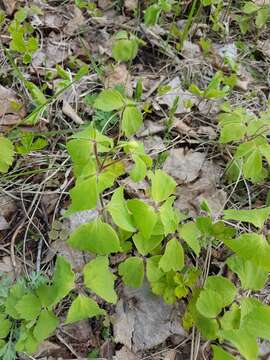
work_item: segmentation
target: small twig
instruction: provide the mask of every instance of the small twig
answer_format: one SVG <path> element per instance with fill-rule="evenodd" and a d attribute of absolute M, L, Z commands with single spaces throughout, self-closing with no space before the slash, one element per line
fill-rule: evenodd
<path fill-rule="evenodd" d="M 79 356 L 70 344 L 68 344 L 65 340 L 59 333 L 59 331 L 57 331 L 56 334 L 56 336 L 61 343 L 66 346 L 69 351 L 78 359 L 80 358 Z"/>

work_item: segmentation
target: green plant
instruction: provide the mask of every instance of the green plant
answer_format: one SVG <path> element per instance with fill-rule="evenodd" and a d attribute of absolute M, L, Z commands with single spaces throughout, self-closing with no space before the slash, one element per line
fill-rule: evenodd
<path fill-rule="evenodd" d="M 37 37 L 33 36 L 34 30 L 30 23 L 26 21 L 27 17 L 32 12 L 30 8 L 25 7 L 20 9 L 15 13 L 14 20 L 9 24 L 8 30 L 10 34 L 12 39 L 10 43 L 10 49 L 19 53 L 23 55 L 23 63 L 27 64 L 31 61 L 33 53 L 35 53 L 38 49 L 39 42 Z"/>
<path fill-rule="evenodd" d="M 112 54 L 113 58 L 117 61 L 126 61 L 133 60 L 136 56 L 138 52 L 138 47 L 141 41 L 134 35 L 130 34 L 126 31 L 120 31 L 115 35 L 114 40 L 112 46 Z"/>
<path fill-rule="evenodd" d="M 172 7 L 172 5 L 170 1 L 166 0 L 158 0 L 157 2 L 153 4 L 148 7 L 147 8 L 144 13 L 144 23 L 148 26 L 153 26 L 157 24 L 159 20 L 161 13 L 164 12 L 166 13 L 171 11 Z"/>
<path fill-rule="evenodd" d="M 250 1 L 245 1 L 245 2 L 241 10 L 241 15 L 236 15 L 235 19 L 239 25 L 242 34 L 246 34 L 248 31 L 252 29 L 251 24 L 255 25 L 257 29 L 261 29 L 266 24 L 270 17 L 270 8 L 269 4 L 262 5 L 258 5 L 254 2 Z"/>
<path fill-rule="evenodd" d="M 258 117 L 249 113 L 244 109 L 239 107 L 234 109 L 228 109 L 224 108 L 224 112 L 219 115 L 220 135 L 220 139 L 219 140 L 221 144 L 233 143 L 236 145 L 234 150 L 233 159 L 228 166 L 228 175 L 231 180 L 235 180 L 238 178 L 241 170 L 245 178 L 255 183 L 263 180 L 269 175 L 264 165 L 263 159 L 265 159 L 269 166 L 270 163 L 270 146 L 267 139 L 267 135 L 269 134 L 269 123 L 270 115 L 268 111 L 260 113 Z"/>
<path fill-rule="evenodd" d="M 0 155 L 1 153 L 0 160 L 0 173 L 6 173 L 13 162 L 14 156 L 14 147 L 11 141 L 7 138 L 1 135 L 0 136 Z"/>

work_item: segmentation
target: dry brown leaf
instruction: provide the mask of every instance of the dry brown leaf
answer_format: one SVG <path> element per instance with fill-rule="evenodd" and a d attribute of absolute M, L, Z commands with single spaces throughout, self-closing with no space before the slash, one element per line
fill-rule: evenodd
<path fill-rule="evenodd" d="M 85 24 L 85 19 L 81 10 L 76 6 L 72 6 L 70 9 L 70 11 L 73 15 L 72 20 L 71 18 L 63 29 L 63 32 L 68 35 L 71 35 L 77 31 L 80 30 L 80 27 Z"/>
<path fill-rule="evenodd" d="M 163 168 L 169 175 L 173 176 L 176 181 L 181 184 L 193 182 L 195 180 L 199 177 L 201 169 L 203 165 L 206 160 L 205 154 L 198 152 L 189 151 L 185 151 L 182 147 L 178 149 L 174 149 L 170 150 L 169 155 L 166 160 L 164 164 Z"/>
<path fill-rule="evenodd" d="M 183 338 L 186 334 L 181 326 L 180 321 L 182 311 L 178 308 L 172 305 L 165 304 L 161 297 L 153 295 L 148 284 L 144 283 L 142 287 L 138 289 L 125 288 L 123 298 L 116 304 L 116 312 L 114 324 L 114 332 L 115 342 L 119 342 L 125 345 L 132 351 L 136 352 L 142 350 L 150 349 L 164 342 L 167 338 L 173 334 L 183 335 Z"/>
<path fill-rule="evenodd" d="M 6 220 L 1 214 L 0 217 L 0 231 L 8 229 L 10 225 L 9 224 Z"/>
<path fill-rule="evenodd" d="M 165 355 L 164 360 L 176 360 L 177 353 L 176 350 L 172 350 L 170 351 Z"/>
<path fill-rule="evenodd" d="M 16 124 L 21 120 L 22 120 L 26 113 L 25 107 L 14 91 L 11 89 L 6 88 L 0 85 L 0 125 L 12 125 Z"/>
<path fill-rule="evenodd" d="M 114 355 L 113 360 L 139 360 L 139 358 L 125 346 L 123 346 L 120 351 L 116 351 L 115 356 Z"/>
<path fill-rule="evenodd" d="M 137 135 L 139 137 L 145 137 L 157 134 L 164 131 L 166 128 L 166 127 L 163 123 L 155 121 L 147 120 L 145 120 L 143 124 L 143 126 L 140 130 Z"/>
<path fill-rule="evenodd" d="M 179 97 L 177 108 L 175 113 L 177 114 L 184 113 L 188 113 L 191 111 L 190 108 L 185 106 L 186 101 L 192 101 L 193 104 L 198 104 L 199 101 L 196 96 L 195 96 L 188 91 L 182 89 L 181 81 L 180 81 L 179 77 L 176 77 L 167 84 L 172 88 L 164 95 L 156 97 L 156 100 L 159 104 L 166 105 L 170 108 L 172 107 L 176 98 Z"/>
<path fill-rule="evenodd" d="M 7 15 L 12 15 L 13 11 L 14 12 L 17 2 L 16 0 L 1 0 L 0 3 L 0 8 L 1 6 L 1 2 Z"/>
<path fill-rule="evenodd" d="M 110 7 L 111 7 L 112 3 L 111 0 L 98 0 L 98 7 L 103 10 L 105 10 Z"/>
<path fill-rule="evenodd" d="M 1 258 L 0 263 L 0 273 L 13 274 L 13 269 L 12 262 L 10 256 L 3 256 L 5 257 Z"/>
<path fill-rule="evenodd" d="M 125 64 L 120 64 L 112 68 L 106 70 L 106 77 L 104 82 L 105 88 L 112 88 L 116 86 L 117 85 L 122 85 L 125 89 L 129 97 L 130 96 L 131 97 L 133 93 L 133 90 L 131 81 L 131 77 L 129 73 Z"/>
<path fill-rule="evenodd" d="M 161 137 L 157 136 L 150 136 L 148 137 L 143 139 L 144 149 L 145 147 L 145 152 L 150 155 L 153 156 L 156 154 L 157 154 L 166 150 L 166 146 L 165 146 L 163 141 Z"/>
<path fill-rule="evenodd" d="M 263 5 L 270 5 L 270 0 L 255 0 L 253 1 L 256 5 L 260 5 L 258 6 Z"/>
<path fill-rule="evenodd" d="M 137 9 L 138 5 L 138 0 L 125 0 L 124 2 L 124 6 L 128 11 L 132 11 Z"/>
<path fill-rule="evenodd" d="M 64 100 L 63 103 L 62 109 L 63 113 L 76 123 L 80 125 L 84 123 L 84 122 L 81 118 L 68 102 Z"/>
<path fill-rule="evenodd" d="M 181 119 L 178 119 L 174 121 L 172 128 L 179 132 L 180 133 L 184 135 L 187 135 L 195 137 L 197 136 L 196 132 L 188 125 Z"/>

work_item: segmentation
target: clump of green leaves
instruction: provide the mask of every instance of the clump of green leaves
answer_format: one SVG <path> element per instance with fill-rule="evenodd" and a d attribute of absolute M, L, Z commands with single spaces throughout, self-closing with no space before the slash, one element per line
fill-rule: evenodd
<path fill-rule="evenodd" d="M 242 34 L 246 34 L 249 30 L 252 30 L 252 23 L 257 29 L 261 29 L 264 25 L 265 26 L 270 17 L 270 8 L 269 4 L 267 4 L 259 5 L 252 1 L 246 1 L 243 6 L 241 10 L 242 14 L 236 16 L 236 20 L 239 25 Z"/>
<path fill-rule="evenodd" d="M 148 26 L 153 26 L 157 24 L 160 16 L 162 12 L 165 12 L 166 13 L 171 11 L 172 7 L 172 5 L 170 1 L 166 0 L 159 0 L 155 2 L 157 3 L 151 4 L 153 5 L 148 6 L 144 13 L 144 23 Z"/>
<path fill-rule="evenodd" d="M 234 109 L 228 108 L 224 108 L 224 112 L 219 115 L 220 135 L 219 141 L 223 144 L 232 143 L 236 145 L 233 159 L 228 166 L 228 175 L 231 180 L 236 180 L 239 176 L 240 172 L 242 171 L 244 177 L 249 180 L 255 183 L 263 180 L 268 176 L 268 172 L 264 165 L 264 160 L 270 165 L 270 146 L 267 139 L 267 135 L 269 134 L 269 126 L 270 116 L 269 112 L 263 112 L 257 116 L 248 112 L 244 109 L 239 107 Z"/>
<path fill-rule="evenodd" d="M 25 8 L 21 8 L 15 13 L 13 21 L 9 24 L 8 30 L 10 34 L 12 39 L 10 43 L 10 49 L 19 53 L 23 55 L 23 63 L 27 64 L 31 62 L 32 56 L 38 49 L 39 42 L 37 37 L 33 35 L 34 29 L 29 22 L 26 21 L 28 16 L 31 11 L 29 8 L 23 7 Z"/>

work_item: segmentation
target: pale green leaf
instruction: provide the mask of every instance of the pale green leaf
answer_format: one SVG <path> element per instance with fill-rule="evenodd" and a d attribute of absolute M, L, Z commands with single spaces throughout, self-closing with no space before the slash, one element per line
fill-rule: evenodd
<path fill-rule="evenodd" d="M 146 255 L 156 248 L 162 241 L 163 240 L 163 236 L 161 235 L 153 235 L 148 238 L 146 238 L 139 232 L 135 234 L 134 234 L 132 238 L 135 245 L 140 254 L 145 256 Z"/>
<path fill-rule="evenodd" d="M 220 133 L 220 138 L 219 140 L 221 144 L 224 144 L 233 141 L 237 141 L 241 140 L 244 136 L 246 132 L 246 127 L 242 124 L 236 123 L 232 123 L 234 124 L 226 124 L 223 126 L 222 127 Z"/>
<path fill-rule="evenodd" d="M 73 323 L 81 320 L 86 319 L 97 316 L 106 314 L 105 310 L 101 309 L 96 302 L 92 299 L 84 295 L 79 294 L 77 298 L 73 301 L 68 311 L 67 317 L 65 323 L 66 324 Z"/>
<path fill-rule="evenodd" d="M 260 181 L 262 177 L 262 168 L 263 170 L 262 163 L 262 157 L 260 152 L 256 149 L 257 150 L 252 151 L 249 156 L 245 159 L 243 167 L 243 173 L 246 178 L 252 180 L 250 181 L 256 182 Z"/>
<path fill-rule="evenodd" d="M 132 214 L 133 219 L 136 226 L 139 230 L 144 238 L 147 239 L 152 235 L 154 227 L 157 221 L 157 213 L 156 215 L 154 208 L 149 205 L 138 199 L 132 199 L 127 201 L 127 204 L 128 208 Z"/>
<path fill-rule="evenodd" d="M 174 179 L 165 172 L 166 171 L 160 170 L 156 170 L 154 173 L 150 171 L 148 175 L 151 181 L 151 196 L 154 201 L 161 202 L 165 200 L 171 195 L 175 193 L 176 185 L 177 185 Z"/>
<path fill-rule="evenodd" d="M 138 257 L 130 257 L 120 264 L 118 268 L 118 272 L 119 274 L 122 278 L 125 285 L 130 286 L 135 288 L 139 288 L 142 284 L 144 276 L 144 264 L 142 259 Z"/>
<path fill-rule="evenodd" d="M 117 295 L 114 289 L 114 283 L 116 276 L 111 273 L 109 269 L 109 262 L 107 256 L 100 256 L 95 259 L 89 262 L 84 268 L 83 272 L 84 276 L 84 280 L 85 286 L 92 290 L 98 295 L 107 301 L 115 304 L 117 301 Z"/>
<path fill-rule="evenodd" d="M 11 326 L 11 321 L 6 318 L 6 315 L 2 314 L 0 314 L 0 339 L 2 339 L 6 338 L 9 333 Z"/>
<path fill-rule="evenodd" d="M 233 303 L 229 311 L 224 312 L 224 314 L 219 320 L 221 327 L 223 330 L 227 330 L 238 329 L 240 326 L 241 314 L 241 310 L 238 304 L 234 303 Z"/>
<path fill-rule="evenodd" d="M 237 330 L 228 330 L 220 331 L 220 336 L 231 343 L 231 344 L 235 346 L 243 357 L 247 360 L 252 360 L 257 359 L 258 351 L 258 346 L 256 340 L 256 336 L 250 334 L 246 331 L 244 329 L 241 329 Z"/>
<path fill-rule="evenodd" d="M 210 290 L 214 291 L 220 295 L 221 295 L 223 307 L 224 307 L 232 303 L 236 295 L 237 291 L 237 290 L 234 284 L 228 279 L 222 276 L 214 275 L 212 276 L 208 276 L 204 286 L 205 291 L 206 290 Z"/>
<path fill-rule="evenodd" d="M 75 186 L 75 187 L 70 190 L 71 204 L 68 210 L 67 211 L 68 215 L 74 212 L 88 210 L 92 209 L 96 207 L 98 197 L 97 190 L 97 180 L 95 176 L 93 176 L 83 181 L 78 182 Z"/>
<path fill-rule="evenodd" d="M 179 241 L 175 238 L 173 238 L 167 243 L 164 254 L 161 258 L 159 263 L 159 267 L 165 272 L 167 272 L 171 270 L 178 271 L 179 271 L 183 268 L 184 264 L 184 252 L 182 247 Z"/>
<path fill-rule="evenodd" d="M 269 216 L 270 214 L 270 207 L 266 207 L 264 208 L 248 210 L 236 210 L 232 209 L 224 210 L 224 219 L 227 220 L 235 220 L 240 221 L 247 222 L 252 224 L 260 229 L 262 228 L 265 222 Z"/>
<path fill-rule="evenodd" d="M 117 61 L 127 61 L 132 60 L 136 57 L 138 50 L 138 43 L 136 39 L 120 38 L 120 40 L 118 36 L 118 39 L 113 42 L 112 51 L 113 58 Z"/>
<path fill-rule="evenodd" d="M 53 285 L 52 286 L 52 290 L 54 294 L 54 299 L 53 304 L 56 304 L 62 299 L 69 294 L 70 291 L 74 289 L 75 283 L 75 275 L 73 271 L 72 270 L 70 263 L 62 256 L 58 256 L 56 262 L 54 275 L 52 281 Z"/>
<path fill-rule="evenodd" d="M 31 293 L 28 293 L 23 296 L 18 302 L 15 307 L 17 312 L 19 313 L 21 318 L 27 320 L 32 320 L 36 318 L 39 314 L 41 310 L 41 305 L 40 301 L 38 297 Z"/>
<path fill-rule="evenodd" d="M 201 249 L 199 238 L 201 235 L 200 231 L 197 226 L 195 222 L 189 222 L 179 227 L 179 232 L 181 236 L 189 246 L 195 253 L 198 257 L 199 256 Z"/>
<path fill-rule="evenodd" d="M 0 173 L 6 173 L 8 170 L 13 161 L 14 157 L 14 147 L 11 141 L 8 139 L 0 135 Z"/>
<path fill-rule="evenodd" d="M 164 273 L 159 267 L 159 262 L 161 258 L 161 255 L 156 255 L 147 259 L 146 268 L 146 273 L 148 281 L 151 283 L 159 281 L 164 275 Z"/>
<path fill-rule="evenodd" d="M 147 171 L 147 166 L 143 160 L 139 155 L 134 154 L 133 153 L 132 158 L 135 164 L 134 165 L 129 173 L 130 176 L 133 181 L 137 182 L 143 180 L 146 175 Z"/>
<path fill-rule="evenodd" d="M 104 90 L 99 94 L 94 103 L 95 108 L 103 111 L 108 112 L 122 108 L 124 105 L 124 100 L 122 95 L 116 90 L 108 89 L 109 90 Z"/>
<path fill-rule="evenodd" d="M 159 210 L 160 212 L 160 219 L 162 223 L 164 228 L 164 233 L 166 237 L 169 233 L 173 233 L 175 232 L 177 228 L 179 223 L 180 217 L 178 210 L 173 207 L 174 199 L 175 201 L 175 196 L 171 196 L 161 205 Z"/>
<path fill-rule="evenodd" d="M 126 106 L 123 112 L 122 117 L 122 121 L 121 126 L 124 133 L 127 137 L 134 135 L 140 128 L 142 125 L 143 120 L 143 116 L 140 110 L 138 110 L 136 106 L 133 106 L 129 105 L 131 106 Z"/>
<path fill-rule="evenodd" d="M 268 271 L 270 271 L 270 261 L 269 263 L 270 255 L 270 246 L 264 236 L 259 234 L 253 233 L 244 234 L 236 239 L 230 239 L 224 240 L 224 243 L 240 257 L 246 260 L 250 260 L 256 265 L 263 268 Z"/>
<path fill-rule="evenodd" d="M 44 310 L 41 311 L 41 312 L 37 322 L 34 328 L 33 333 L 34 337 L 40 342 L 41 342 L 50 336 L 55 330 L 59 323 L 58 319 L 52 311 Z"/>
<path fill-rule="evenodd" d="M 200 294 L 196 303 L 196 307 L 200 314 L 208 318 L 215 318 L 221 311 L 223 307 L 223 303 L 221 295 L 216 292 L 217 291 L 209 290 L 201 290 Z"/>
<path fill-rule="evenodd" d="M 115 231 L 109 224 L 105 223 L 100 219 L 97 219 L 92 222 L 80 225 L 77 229 L 73 232 L 68 240 L 68 244 L 73 247 L 79 250 L 87 251 L 95 253 L 100 255 L 104 255 L 116 252 L 120 250 L 120 244 L 119 239 Z"/>
<path fill-rule="evenodd" d="M 236 358 L 234 357 L 229 353 L 220 347 L 221 346 L 212 345 L 213 355 L 213 360 L 236 360 Z"/>
<path fill-rule="evenodd" d="M 113 193 L 111 200 L 108 205 L 108 210 L 110 213 L 115 224 L 124 230 L 131 232 L 135 232 L 136 230 L 134 223 L 125 201 L 123 193 L 123 189 L 124 188 L 120 187 Z"/>
<path fill-rule="evenodd" d="M 265 6 L 267 7 L 262 7 L 258 10 L 255 21 L 256 25 L 259 29 L 263 27 L 267 22 L 269 20 L 270 10 L 269 6 Z"/>
<path fill-rule="evenodd" d="M 268 275 L 268 271 L 260 267 L 252 261 L 246 260 L 236 255 L 232 255 L 234 256 L 229 257 L 226 262 L 230 269 L 237 274 L 241 281 L 242 288 L 245 289 L 255 290 L 259 290 L 263 288 L 266 282 Z"/>
<path fill-rule="evenodd" d="M 247 1 L 247 3 L 246 1 L 243 7 L 243 9 L 242 9 L 245 14 L 251 14 L 257 11 L 259 8 L 255 3 L 251 1 Z"/>

